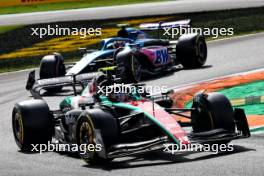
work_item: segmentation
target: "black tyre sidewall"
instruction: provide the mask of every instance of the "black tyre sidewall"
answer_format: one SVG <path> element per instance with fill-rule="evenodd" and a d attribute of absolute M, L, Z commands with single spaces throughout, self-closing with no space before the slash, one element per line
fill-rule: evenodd
<path fill-rule="evenodd" d="M 91 118 L 88 116 L 84 114 L 83 114 L 78 118 L 77 122 L 76 133 L 76 141 L 78 146 L 80 147 L 81 143 L 80 134 L 81 127 L 83 123 L 87 122 L 89 126 L 89 127 L 92 131 L 92 138 L 94 138 L 94 130 L 93 125 L 91 121 Z M 86 162 L 92 164 L 98 162 L 99 158 L 96 152 L 94 151 L 90 151 L 91 157 L 90 156 L 88 157 L 84 154 L 80 153 L 80 151 L 79 150 L 79 154 L 82 159 Z M 93 143 L 88 143 L 91 144 L 95 145 L 94 141 Z"/>
<path fill-rule="evenodd" d="M 193 108 L 197 109 L 199 108 L 202 110 L 198 113 L 197 111 L 192 113 L 192 117 L 193 129 L 195 132 L 199 132 L 216 129 L 216 128 L 220 128 L 233 132 L 235 129 L 234 111 L 230 102 L 225 96 L 219 93 L 209 93 L 207 97 L 201 105 L 198 105 L 199 107 L 194 103 Z"/>
<path fill-rule="evenodd" d="M 66 71 L 65 66 L 61 57 L 54 55 L 50 55 L 43 57 L 42 61 L 41 59 L 39 75 L 40 79 L 46 79 L 58 77 L 65 76 Z M 62 90 L 62 88 L 61 86 L 57 86 L 59 87 L 49 88 L 44 89 L 47 90 L 49 92 L 58 92 Z"/>
<path fill-rule="evenodd" d="M 16 104 L 13 110 L 12 117 L 12 122 L 13 132 L 15 139 L 16 142 L 18 146 L 22 151 L 26 151 L 30 152 L 32 148 L 32 144 L 47 144 L 48 141 L 50 141 L 54 132 L 54 127 L 53 123 L 52 116 L 49 111 L 49 109 L 45 102 L 41 100 L 28 100 L 30 101 L 26 101 Z M 17 139 L 15 134 L 14 125 L 15 113 L 19 113 L 21 115 L 24 132 L 24 139 L 22 143 L 21 143 Z"/>
<path fill-rule="evenodd" d="M 138 75 L 140 76 L 136 77 L 136 69 L 135 62 L 137 62 L 141 68 L 142 68 L 141 64 L 136 56 L 133 52 L 130 52 L 122 53 L 122 51 L 117 54 L 116 64 L 117 62 L 117 76 L 121 78 L 122 78 L 123 82 L 128 83 L 135 83 L 140 82 L 142 72 L 140 71 L 139 71 Z M 117 56 L 121 53 L 122 56 L 121 57 Z"/>
<path fill-rule="evenodd" d="M 182 64 L 184 68 L 197 68 L 201 67 L 205 64 L 207 56 L 207 48 L 205 40 L 203 36 L 196 34 L 186 34 L 180 37 L 176 46 L 176 57 L 178 61 Z M 204 57 L 205 58 L 201 59 L 199 53 L 200 51 L 199 46 L 204 46 L 200 48 L 204 48 Z"/>
<path fill-rule="evenodd" d="M 82 123 L 87 122 L 93 130 L 97 129 L 100 130 L 102 137 L 101 135 L 104 145 L 106 151 L 110 146 L 118 140 L 119 134 L 117 121 L 111 114 L 100 109 L 92 109 L 88 111 L 90 112 L 84 112 L 78 119 L 77 124 L 76 135 L 77 144 L 80 145 L 80 139 L 79 137 L 80 127 Z M 91 155 L 94 157 L 90 158 L 85 158 L 80 155 L 86 162 L 92 165 L 99 164 L 109 161 L 108 159 L 105 159 L 98 156 L 98 153 L 95 152 Z"/>
<path fill-rule="evenodd" d="M 55 77 L 64 76 L 65 74 L 65 67 L 62 59 L 59 58 L 54 55 L 49 55 L 42 58 L 40 65 L 40 71 L 39 75 L 40 79 L 54 78 Z"/>

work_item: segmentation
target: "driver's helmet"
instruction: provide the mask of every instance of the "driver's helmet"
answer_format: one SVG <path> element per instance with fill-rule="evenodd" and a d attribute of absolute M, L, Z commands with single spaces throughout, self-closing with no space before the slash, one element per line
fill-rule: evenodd
<path fill-rule="evenodd" d="M 127 31 L 125 26 L 122 26 L 122 29 L 118 31 L 117 35 L 118 37 L 127 38 L 129 37 L 129 35 L 128 31 Z"/>
<path fill-rule="evenodd" d="M 124 93 L 112 93 L 108 95 L 108 99 L 111 101 L 116 102 L 123 102 L 128 101 L 128 95 Z"/>
<path fill-rule="evenodd" d="M 137 41 L 138 40 L 146 39 L 146 37 L 145 33 L 138 33 L 137 37 Z"/>
<path fill-rule="evenodd" d="M 100 75 L 95 77 L 90 81 L 88 85 L 88 90 L 87 88 L 88 92 L 86 92 L 93 95 L 98 94 L 103 94 L 103 92 L 100 92 L 105 90 L 105 87 L 110 85 L 109 79 L 106 78 L 108 77 L 104 74 L 102 74 Z"/>
<path fill-rule="evenodd" d="M 124 47 L 126 43 L 125 41 L 114 41 L 114 42 L 107 45 L 107 49 L 116 49 Z"/>
<path fill-rule="evenodd" d="M 121 87 L 125 85 L 121 84 L 116 84 L 114 85 L 110 87 L 109 86 L 109 90 L 106 90 L 108 99 L 111 101 L 116 102 L 123 102 L 128 101 L 129 97 L 129 92 L 123 91 L 125 90 L 124 88 L 126 87 Z"/>
<path fill-rule="evenodd" d="M 117 49 L 125 46 L 125 41 L 114 41 L 114 48 Z"/>

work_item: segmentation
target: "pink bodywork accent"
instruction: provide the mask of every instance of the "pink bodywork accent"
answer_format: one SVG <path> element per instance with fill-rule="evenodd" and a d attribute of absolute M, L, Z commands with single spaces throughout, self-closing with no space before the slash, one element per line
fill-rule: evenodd
<path fill-rule="evenodd" d="M 158 104 L 154 104 L 154 112 L 153 109 L 153 103 L 148 101 L 137 101 L 137 105 L 134 103 L 133 102 L 134 107 L 136 105 L 136 106 L 152 116 L 155 117 L 156 120 L 164 126 L 166 130 L 170 132 L 181 144 L 185 144 L 186 145 L 190 143 L 190 142 L 185 131 L 184 131 L 178 123 L 175 118 L 174 118 L 168 113 L 160 106 Z"/>
<path fill-rule="evenodd" d="M 158 66 L 163 65 L 167 65 L 168 63 L 172 63 L 172 60 L 170 56 L 168 54 L 168 61 L 165 63 L 156 64 L 155 61 L 157 57 L 156 55 L 157 51 L 163 50 L 167 50 L 167 48 L 162 46 L 152 46 L 150 47 L 143 48 L 139 51 L 142 53 L 147 56 L 147 57 L 151 62 L 152 63 L 154 64 L 152 65 Z"/>

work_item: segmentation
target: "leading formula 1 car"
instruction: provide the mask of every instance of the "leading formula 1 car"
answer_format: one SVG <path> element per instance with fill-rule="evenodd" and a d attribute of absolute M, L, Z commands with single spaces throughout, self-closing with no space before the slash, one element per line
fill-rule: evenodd
<path fill-rule="evenodd" d="M 101 50 L 86 52 L 80 61 L 67 70 L 66 69 L 64 64 L 62 55 L 57 53 L 45 56 L 41 61 L 40 66 L 39 78 L 44 79 L 58 77 L 68 75 L 74 75 L 96 71 L 102 67 L 116 66 L 115 73 L 127 83 L 138 82 L 141 80 L 142 74 L 156 75 L 168 71 L 173 70 L 175 65 L 181 64 L 186 68 L 195 68 L 203 66 L 205 64 L 207 57 L 207 46 L 204 37 L 197 34 L 187 34 L 180 36 L 178 40 L 174 41 L 171 41 L 163 39 L 155 39 L 150 37 L 143 31 L 148 30 L 157 30 L 160 32 L 164 28 L 169 27 L 174 28 L 189 25 L 190 20 L 181 20 L 181 21 L 158 23 L 151 23 L 141 24 L 139 29 L 122 27 L 122 28 L 118 33 L 118 37 L 105 39 L 101 41 Z"/>
<path fill-rule="evenodd" d="M 92 145 L 96 146 L 100 145 L 102 149 L 91 148 L 79 153 L 82 158 L 89 163 L 94 164 L 120 157 L 128 156 L 163 149 L 167 144 L 171 144 L 179 146 L 195 143 L 206 144 L 210 145 L 215 144 L 226 144 L 232 140 L 242 138 L 246 138 L 250 136 L 250 132 L 245 114 L 242 109 L 233 109 L 229 101 L 224 95 L 217 93 L 199 93 L 194 97 L 192 108 L 185 109 L 177 108 L 173 108 L 173 101 L 169 98 L 168 93 L 164 93 L 159 97 L 150 96 L 139 84 L 118 84 L 119 79 L 112 76 L 102 74 L 92 78 L 80 75 L 76 78 L 72 79 L 66 79 L 64 86 L 75 86 L 80 85 L 85 88 L 79 96 L 76 88 L 74 89 L 76 96 L 66 97 L 60 104 L 58 110 L 51 111 L 46 102 L 42 98 L 40 91 L 56 83 L 52 79 L 44 80 L 38 80 L 30 89 L 32 94 L 35 99 L 21 102 L 16 104 L 13 110 L 12 121 L 14 136 L 16 142 L 19 148 L 23 151 L 31 151 L 33 144 L 45 144 L 53 138 L 57 143 L 84 146 Z M 177 121 L 173 116 L 174 114 L 186 117 L 191 119 L 191 123 L 183 124 Z M 127 91 L 115 92 L 111 91 L 106 94 L 106 89 L 112 86 L 124 86 Z M 188 133 L 181 126 L 192 126 L 192 132 Z M 87 80 L 90 80 L 87 87 L 83 86 Z M 184 113 L 188 111 L 192 112 L 190 116 Z"/>

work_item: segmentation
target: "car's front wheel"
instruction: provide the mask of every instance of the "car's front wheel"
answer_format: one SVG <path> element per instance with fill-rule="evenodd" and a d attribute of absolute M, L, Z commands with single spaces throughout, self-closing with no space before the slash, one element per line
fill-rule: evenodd
<path fill-rule="evenodd" d="M 48 55 L 43 57 L 40 63 L 40 67 L 39 74 L 40 79 L 46 79 L 58 77 L 65 76 L 66 72 L 66 69 L 64 64 L 64 60 L 62 56 L 58 53 L 54 53 L 53 55 Z M 57 86 L 57 87 L 50 88 L 46 88 L 46 91 L 53 93 L 53 92 L 57 92 L 61 91 L 62 87 L 61 86 Z"/>
<path fill-rule="evenodd" d="M 194 97 L 193 105 L 192 106 L 195 110 L 196 111 L 192 111 L 191 117 L 192 125 L 193 130 L 195 133 L 204 132 L 216 129 L 222 129 L 232 133 L 235 131 L 235 114 L 231 104 L 227 97 L 222 94 L 214 92 L 214 93 L 203 94 L 199 94 Z M 223 141 L 218 141 L 215 143 L 220 144 L 225 144 L 229 142 L 229 140 L 221 140 Z"/>
<path fill-rule="evenodd" d="M 29 152 L 32 150 L 33 144 L 47 144 L 47 142 L 51 140 L 54 130 L 52 115 L 50 113 L 48 105 L 42 100 L 30 100 L 24 101 L 16 104 L 13 110 L 12 117 L 12 125 L 15 141 L 19 148 L 23 151 Z"/>
<path fill-rule="evenodd" d="M 100 109 L 92 109 L 88 111 L 90 112 L 85 112 L 79 117 L 77 121 L 76 134 L 76 140 L 79 147 L 79 154 L 83 160 L 92 165 L 96 165 L 111 161 L 107 156 L 103 157 L 100 153 L 102 154 L 104 150 L 105 151 L 113 144 L 117 141 L 119 133 L 118 128 L 117 120 L 111 114 Z M 95 134 L 97 129 L 98 134 Z M 101 136 L 99 141 L 98 136 Z"/>

